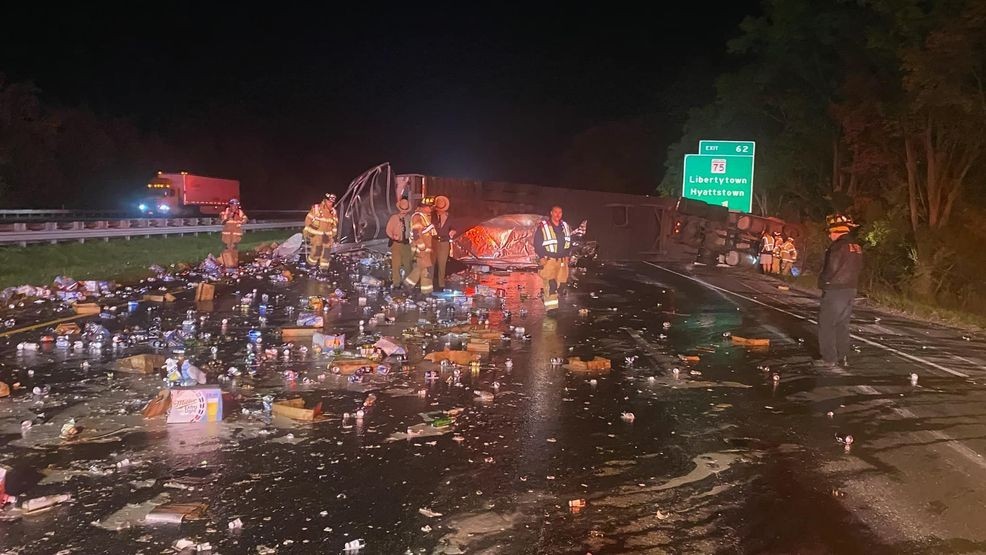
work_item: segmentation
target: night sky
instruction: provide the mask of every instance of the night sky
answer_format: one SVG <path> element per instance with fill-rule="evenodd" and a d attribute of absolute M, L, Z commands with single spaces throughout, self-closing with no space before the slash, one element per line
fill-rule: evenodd
<path fill-rule="evenodd" d="M 648 12 L 628 12 L 613 6 L 550 8 L 487 6 L 346 9 L 270 3 L 254 8 L 225 3 L 142 3 L 4 8 L 5 31 L 0 38 L 0 69 L 11 79 L 33 79 L 49 102 L 89 107 L 99 114 L 129 118 L 145 131 L 164 132 L 204 125 L 222 132 L 262 138 L 275 173 L 293 167 L 317 168 L 329 179 L 349 179 L 375 163 L 391 161 L 396 171 L 560 185 L 562 157 L 576 136 L 590 129 L 621 121 L 644 121 L 656 138 L 653 163 L 657 184 L 667 144 L 678 139 L 686 108 L 711 100 L 713 77 L 729 65 L 725 44 L 744 16 L 757 14 L 757 2 L 744 1 L 722 7 L 694 2 L 672 8 L 656 5 Z"/>

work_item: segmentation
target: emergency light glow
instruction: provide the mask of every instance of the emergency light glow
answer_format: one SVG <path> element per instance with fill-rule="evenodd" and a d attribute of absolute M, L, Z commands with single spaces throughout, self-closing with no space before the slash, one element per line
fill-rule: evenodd
<path fill-rule="evenodd" d="M 141 211 L 146 211 L 148 207 L 147 206 L 146 204 L 142 203 L 138 205 L 138 209 Z"/>

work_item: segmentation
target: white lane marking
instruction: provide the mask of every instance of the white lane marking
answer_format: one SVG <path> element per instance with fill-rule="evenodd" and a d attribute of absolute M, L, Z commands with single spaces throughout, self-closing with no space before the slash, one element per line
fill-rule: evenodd
<path fill-rule="evenodd" d="M 661 270 L 693 281 L 711 289 L 730 294 L 765 307 L 817 325 L 817 320 L 771 305 L 750 297 L 711 284 L 695 277 L 672 270 L 650 262 L 644 261 L 644 263 Z M 869 345 L 877 347 L 914 362 L 928 366 L 958 377 L 968 378 L 969 375 L 904 352 L 889 346 L 852 333 L 851 338 Z"/>
<path fill-rule="evenodd" d="M 929 435 L 936 440 L 942 442 L 960 455 L 979 467 L 986 469 L 986 459 L 978 452 L 968 447 L 959 440 L 939 430 L 920 430 L 912 433 Z M 878 404 L 885 405 L 903 418 L 918 420 L 918 416 L 908 409 L 896 406 L 888 399 L 877 400 Z M 885 395 L 872 386 L 866 385 L 856 385 L 856 390 L 868 395 L 878 396 Z M 849 376 L 848 372 L 839 367 L 831 368 L 832 373 L 842 376 Z"/>
<path fill-rule="evenodd" d="M 986 369 L 986 365 L 982 361 L 974 360 L 969 359 L 961 356 L 955 355 L 949 355 L 954 359 L 960 360 L 970 364 L 975 367 L 981 369 Z"/>

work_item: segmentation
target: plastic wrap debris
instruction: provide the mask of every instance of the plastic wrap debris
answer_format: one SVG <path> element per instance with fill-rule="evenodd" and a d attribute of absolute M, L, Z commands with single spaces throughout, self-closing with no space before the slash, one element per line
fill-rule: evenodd
<path fill-rule="evenodd" d="M 223 419 L 223 402 L 221 390 L 216 387 L 194 387 L 192 388 L 176 388 L 171 391 L 171 408 L 168 414 L 167 424 L 184 423 L 195 423 L 218 422 Z"/>
<path fill-rule="evenodd" d="M 72 496 L 68 494 L 61 494 L 57 495 L 44 496 L 24 501 L 21 506 L 24 515 L 36 514 L 50 509 L 60 504 L 69 502 L 73 500 Z"/>
<path fill-rule="evenodd" d="M 381 350 L 387 357 L 398 355 L 406 356 L 406 349 L 395 341 L 396 339 L 385 337 L 381 337 L 373 346 L 377 349 Z"/>
<path fill-rule="evenodd" d="M 207 376 L 203 371 L 186 359 L 181 366 L 181 384 L 185 386 L 196 385 L 205 385 L 207 381 Z"/>
<path fill-rule="evenodd" d="M 237 530 L 242 529 L 243 523 L 240 518 L 236 518 L 228 523 L 228 530 Z"/>
<path fill-rule="evenodd" d="M 208 505 L 204 503 L 167 503 L 154 507 L 147 515 L 144 520 L 147 524 L 179 524 L 184 521 L 191 521 L 204 519 Z"/>
<path fill-rule="evenodd" d="M 606 358 L 596 356 L 589 360 L 584 360 L 580 357 L 568 357 L 568 363 L 563 366 L 570 371 L 591 372 L 607 371 L 612 369 L 611 361 Z"/>
<path fill-rule="evenodd" d="M 344 546 L 344 552 L 348 554 L 357 552 L 362 550 L 366 548 L 366 544 L 365 540 L 361 539 L 357 539 L 346 542 Z"/>
<path fill-rule="evenodd" d="M 123 373 L 144 374 L 150 374 L 161 368 L 165 365 L 166 358 L 162 355 L 146 354 L 140 354 L 118 360 L 113 366 L 113 370 Z"/>
<path fill-rule="evenodd" d="M 9 504 L 16 503 L 16 498 L 7 494 L 6 491 L 6 479 L 8 472 L 12 469 L 9 467 L 4 465 L 0 465 L 0 510 L 2 510 L 5 505 Z"/>
<path fill-rule="evenodd" d="M 443 514 L 432 510 L 429 508 L 419 508 L 419 513 L 426 517 L 431 518 L 435 518 L 443 516 Z"/>
<path fill-rule="evenodd" d="M 512 214 L 497 217 L 483 222 L 459 235 L 452 243 L 452 257 L 463 262 L 480 263 L 487 265 L 504 265 L 534 267 L 533 235 L 536 227 L 545 217 L 537 214 Z"/>
<path fill-rule="evenodd" d="M 273 250 L 272 254 L 275 258 L 286 259 L 290 260 L 297 256 L 303 244 L 304 239 L 301 233 L 296 233 L 290 237 Z"/>
<path fill-rule="evenodd" d="M 424 357 L 427 361 L 438 363 L 447 360 L 455 364 L 464 366 L 468 365 L 475 360 L 480 360 L 480 355 L 466 351 L 443 350 L 430 353 Z"/>
<path fill-rule="evenodd" d="M 274 416 L 279 416 L 302 421 L 313 421 L 322 416 L 322 403 L 318 402 L 311 409 L 305 408 L 306 402 L 300 398 L 286 400 L 278 401 L 272 404 L 271 411 Z"/>

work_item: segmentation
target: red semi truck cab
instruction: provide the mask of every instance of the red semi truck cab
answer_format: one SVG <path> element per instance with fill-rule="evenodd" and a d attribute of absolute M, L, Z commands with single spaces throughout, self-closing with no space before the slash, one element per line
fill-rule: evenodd
<path fill-rule="evenodd" d="M 159 217 L 193 215 L 199 214 L 208 215 L 219 214 L 231 198 L 240 198 L 240 181 L 194 175 L 186 172 L 174 173 L 159 172 L 156 176 L 150 180 L 143 198 L 139 201 L 138 208 L 142 215 Z"/>

